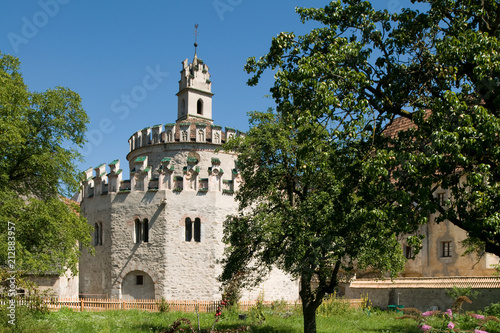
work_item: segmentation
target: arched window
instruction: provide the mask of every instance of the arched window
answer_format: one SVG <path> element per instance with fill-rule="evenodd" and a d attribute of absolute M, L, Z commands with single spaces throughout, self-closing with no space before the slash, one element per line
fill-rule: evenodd
<path fill-rule="evenodd" d="M 170 129 L 168 132 L 167 130 L 166 139 L 168 142 L 174 141 L 172 139 L 172 132 Z"/>
<path fill-rule="evenodd" d="M 135 243 L 140 243 L 141 241 L 146 242 L 150 241 L 149 240 L 149 223 L 148 219 L 143 219 L 143 222 L 138 219 L 136 219 L 135 222 Z"/>
<path fill-rule="evenodd" d="M 190 218 L 186 218 L 185 221 L 185 241 L 190 242 L 192 238 L 192 222 Z"/>
<path fill-rule="evenodd" d="M 188 141 L 188 136 L 187 131 L 182 131 L 182 141 L 184 142 Z"/>
<path fill-rule="evenodd" d="M 185 114 L 185 101 L 183 98 L 181 101 L 181 108 L 180 112 L 181 110 L 181 115 Z"/>
<path fill-rule="evenodd" d="M 203 102 L 200 98 L 197 102 L 197 114 L 203 115 Z"/>
<path fill-rule="evenodd" d="M 135 222 L 135 243 L 139 243 L 141 241 L 142 235 L 142 228 L 141 223 L 139 219 L 136 219 Z"/>
<path fill-rule="evenodd" d="M 194 227 L 194 238 L 195 242 L 200 242 L 201 240 L 201 223 L 200 218 L 195 218 Z"/>
<path fill-rule="evenodd" d="M 143 239 L 141 239 L 145 242 L 148 242 L 149 240 L 149 223 L 148 219 L 144 219 L 142 223 L 143 231 Z"/>
<path fill-rule="evenodd" d="M 205 134 L 203 129 L 200 129 L 198 132 L 198 141 L 201 142 L 205 141 Z"/>
<path fill-rule="evenodd" d="M 102 245 L 102 223 L 100 222 L 96 222 L 94 226 L 94 246 Z"/>

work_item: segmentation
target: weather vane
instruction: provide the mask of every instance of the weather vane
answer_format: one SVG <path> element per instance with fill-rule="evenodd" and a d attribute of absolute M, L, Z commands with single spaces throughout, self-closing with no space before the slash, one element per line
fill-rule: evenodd
<path fill-rule="evenodd" d="M 195 23 L 195 28 L 194 32 L 195 38 L 195 42 L 194 44 L 195 48 L 198 46 L 197 41 L 197 36 L 199 35 L 198 30 L 198 26 L 200 25 L 196 24 Z"/>

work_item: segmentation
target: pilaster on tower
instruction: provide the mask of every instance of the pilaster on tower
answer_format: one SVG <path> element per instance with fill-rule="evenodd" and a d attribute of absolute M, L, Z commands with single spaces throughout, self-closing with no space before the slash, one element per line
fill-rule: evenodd
<path fill-rule="evenodd" d="M 179 91 L 176 95 L 178 96 L 178 121 L 186 119 L 189 117 L 196 117 L 206 119 L 212 121 L 212 97 L 210 76 L 208 67 L 202 60 L 197 57 L 196 50 L 192 64 L 188 62 L 188 58 L 182 62 L 181 78 L 179 82 Z"/>

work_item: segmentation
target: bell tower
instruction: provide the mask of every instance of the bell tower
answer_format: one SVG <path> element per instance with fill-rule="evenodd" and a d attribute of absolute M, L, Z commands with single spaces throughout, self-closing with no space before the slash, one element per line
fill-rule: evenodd
<path fill-rule="evenodd" d="M 177 121 L 186 119 L 189 117 L 196 117 L 206 119 L 212 121 L 212 97 L 210 76 L 208 66 L 202 60 L 197 57 L 197 45 L 196 39 L 198 26 L 196 23 L 195 28 L 195 53 L 192 63 L 188 63 L 188 58 L 182 62 L 181 79 L 179 82 L 179 91 L 176 95 L 178 96 L 178 117 Z"/>

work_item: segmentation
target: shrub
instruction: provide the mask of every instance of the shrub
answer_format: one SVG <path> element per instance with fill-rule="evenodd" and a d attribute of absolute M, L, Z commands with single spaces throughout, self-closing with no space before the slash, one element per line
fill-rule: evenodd
<path fill-rule="evenodd" d="M 348 312 L 350 306 L 349 302 L 342 298 L 336 297 L 336 293 L 332 294 L 323 300 L 322 304 L 318 307 L 317 314 L 323 316 L 331 316 L 341 314 Z"/>
<path fill-rule="evenodd" d="M 500 317 L 500 302 L 496 303 L 491 303 L 490 306 L 486 306 L 484 310 L 485 313 L 490 316 Z"/>
<path fill-rule="evenodd" d="M 158 307 L 159 312 L 164 313 L 169 312 L 170 310 L 170 305 L 163 297 L 158 301 L 156 302 Z"/>
<path fill-rule="evenodd" d="M 452 289 L 447 290 L 446 293 L 449 297 L 455 300 L 461 296 L 465 296 L 469 298 L 469 299 L 473 299 L 477 297 L 480 293 L 479 291 L 472 290 L 472 287 L 461 288 L 454 286 L 453 285 Z"/>

